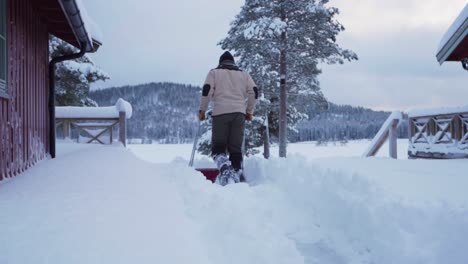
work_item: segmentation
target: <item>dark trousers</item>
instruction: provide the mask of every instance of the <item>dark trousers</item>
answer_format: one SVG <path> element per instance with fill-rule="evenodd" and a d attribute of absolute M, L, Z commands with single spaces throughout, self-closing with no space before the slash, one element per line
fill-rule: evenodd
<path fill-rule="evenodd" d="M 212 156 L 220 154 L 225 154 L 227 149 L 229 153 L 229 158 L 234 169 L 240 169 L 243 157 L 242 154 L 242 144 L 244 135 L 245 119 L 245 115 L 242 113 L 231 113 L 217 116 L 213 116 L 212 133 Z"/>

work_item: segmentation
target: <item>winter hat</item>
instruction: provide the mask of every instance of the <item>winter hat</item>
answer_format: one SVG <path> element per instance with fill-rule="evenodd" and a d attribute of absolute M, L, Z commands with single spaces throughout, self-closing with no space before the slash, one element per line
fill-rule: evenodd
<path fill-rule="evenodd" d="M 221 55 L 219 62 L 220 64 L 224 61 L 228 61 L 235 62 L 234 59 L 233 55 L 228 51 L 225 52 L 225 53 Z"/>

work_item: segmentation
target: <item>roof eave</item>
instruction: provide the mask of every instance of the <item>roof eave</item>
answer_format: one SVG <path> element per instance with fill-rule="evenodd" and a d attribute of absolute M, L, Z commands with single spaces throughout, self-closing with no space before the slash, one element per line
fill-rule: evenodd
<path fill-rule="evenodd" d="M 94 46 L 93 40 L 86 26 L 86 24 L 76 0 L 58 0 L 71 27 L 74 35 L 76 39 L 79 44 L 81 49 L 83 49 L 87 52 L 95 52 L 99 46 Z"/>
<path fill-rule="evenodd" d="M 456 32 L 443 47 L 437 54 L 436 56 L 439 63 L 442 64 L 447 61 L 447 60 L 468 35 L 468 19 L 464 22 L 463 26 L 459 28 Z"/>

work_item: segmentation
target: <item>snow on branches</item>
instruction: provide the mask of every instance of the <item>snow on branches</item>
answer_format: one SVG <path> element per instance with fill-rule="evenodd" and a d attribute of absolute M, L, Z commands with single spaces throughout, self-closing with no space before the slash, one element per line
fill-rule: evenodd
<path fill-rule="evenodd" d="M 239 66 L 250 73 L 261 90 L 264 97 L 258 108 L 256 115 L 261 117 L 256 127 L 261 128 L 267 115 L 273 138 L 278 134 L 281 76 L 285 78 L 287 97 L 287 109 L 288 129 L 293 131 L 298 122 L 307 117 L 306 112 L 309 107 L 326 109 L 328 103 L 321 91 L 318 76 L 321 72 L 318 64 L 341 64 L 347 61 L 358 60 L 357 56 L 353 51 L 341 48 L 336 42 L 337 35 L 344 30 L 344 26 L 335 19 L 339 12 L 337 8 L 328 6 L 328 0 L 246 0 L 240 12 L 232 23 L 227 37 L 219 43 L 224 49 L 233 51 L 238 59 Z M 261 145 L 261 139 L 253 145 Z"/>
<path fill-rule="evenodd" d="M 86 55 L 75 60 L 65 61 L 56 65 L 56 98 L 58 106 L 97 106 L 96 102 L 88 98 L 91 84 L 100 81 L 104 81 L 109 79 L 109 75 L 96 66 L 90 58 Z M 64 41 L 53 36 L 49 36 L 49 53 L 51 58 L 62 56 L 67 54 L 78 53 L 77 49 Z"/>

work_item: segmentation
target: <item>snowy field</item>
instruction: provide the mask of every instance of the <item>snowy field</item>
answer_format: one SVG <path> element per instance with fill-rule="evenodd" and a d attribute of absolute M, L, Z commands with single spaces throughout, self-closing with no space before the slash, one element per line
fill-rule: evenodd
<path fill-rule="evenodd" d="M 407 142 L 403 139 L 399 143 L 400 160 L 392 160 L 383 156 L 366 159 L 359 157 L 367 147 L 368 141 L 351 142 L 345 146 L 317 146 L 312 143 L 290 144 L 288 158 L 264 160 L 259 156 L 246 160 L 246 173 L 251 183 L 222 187 L 209 183 L 197 172 L 187 166 L 192 145 L 131 145 L 128 150 L 115 146 L 82 145 L 66 143 L 59 144 L 58 158 L 42 162 L 22 175 L 0 185 L 0 263 L 198 263 L 203 264 L 238 263 L 323 263 L 328 264 L 369 263 L 455 263 L 468 263 L 468 197 L 466 193 L 468 164 L 466 160 L 442 161 L 405 159 Z M 209 165 L 209 160 L 201 158 L 196 164 Z"/>

